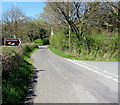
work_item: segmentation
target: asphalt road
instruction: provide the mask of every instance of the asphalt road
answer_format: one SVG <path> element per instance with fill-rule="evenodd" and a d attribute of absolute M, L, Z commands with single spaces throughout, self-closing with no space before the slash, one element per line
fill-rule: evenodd
<path fill-rule="evenodd" d="M 35 93 L 36 95 L 33 100 L 34 103 L 118 103 L 118 62 L 110 62 L 84 61 L 80 61 L 63 58 L 56 55 L 52 52 L 45 46 L 41 46 L 32 56 L 32 60 L 34 65 L 39 72 L 38 73 L 37 83 L 35 89 Z"/>

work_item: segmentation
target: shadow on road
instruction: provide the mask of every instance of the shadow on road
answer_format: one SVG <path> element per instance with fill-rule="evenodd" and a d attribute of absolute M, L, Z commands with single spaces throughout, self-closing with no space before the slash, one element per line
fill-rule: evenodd
<path fill-rule="evenodd" d="M 36 75 L 40 72 L 44 71 L 46 70 L 34 70 L 33 77 L 29 84 L 26 97 L 25 100 L 24 105 L 33 105 L 33 101 L 34 97 L 38 96 L 35 94 L 35 85 L 36 87 L 38 75 Z"/>

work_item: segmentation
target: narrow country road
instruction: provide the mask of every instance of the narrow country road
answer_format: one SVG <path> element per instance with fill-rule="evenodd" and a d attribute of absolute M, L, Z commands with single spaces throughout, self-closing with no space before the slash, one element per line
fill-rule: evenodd
<path fill-rule="evenodd" d="M 36 95 L 33 100 L 33 103 L 118 103 L 118 62 L 110 62 L 90 61 L 80 61 L 63 58 L 56 55 L 47 48 L 47 46 L 42 46 L 32 55 L 31 59 L 32 57 L 33 64 L 35 67 L 39 72 L 38 73 L 37 84 L 35 88 L 35 93 Z"/>

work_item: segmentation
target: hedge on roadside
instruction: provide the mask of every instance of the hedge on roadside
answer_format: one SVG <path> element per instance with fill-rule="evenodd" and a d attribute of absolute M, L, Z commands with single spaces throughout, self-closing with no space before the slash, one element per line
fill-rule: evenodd
<path fill-rule="evenodd" d="M 32 64 L 31 64 L 24 58 L 29 58 L 30 56 L 30 52 L 31 52 L 36 48 L 37 48 L 36 44 L 32 43 L 30 44 L 25 44 L 21 46 L 17 47 L 2 47 L 2 102 L 5 103 L 13 103 L 18 104 L 16 103 L 20 103 L 24 100 L 22 98 L 24 97 L 27 90 L 27 87 L 30 80 L 32 76 L 33 71 L 33 67 Z"/>

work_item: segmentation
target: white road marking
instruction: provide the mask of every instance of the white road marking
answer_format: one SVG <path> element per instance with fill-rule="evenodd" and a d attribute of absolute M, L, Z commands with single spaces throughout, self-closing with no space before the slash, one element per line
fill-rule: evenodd
<path fill-rule="evenodd" d="M 112 79 L 115 81 L 120 83 L 120 81 L 117 80 L 119 79 Z"/>
<path fill-rule="evenodd" d="M 97 69 L 99 68 L 94 66 L 81 62 L 80 60 L 79 62 L 85 65 L 87 65 L 96 69 Z"/>
<path fill-rule="evenodd" d="M 112 81 L 119 82 L 117 77 L 117 79 L 115 79 L 111 76 L 109 76 L 98 71 L 93 69 L 81 64 L 76 62 L 73 60 L 68 59 L 64 58 L 67 60 L 75 64 L 80 65 L 80 66 L 85 68 L 100 75 L 105 76 L 103 77 L 108 78 L 114 80 Z M 95 67 L 94 66 L 94 68 L 95 68 Z"/>
<path fill-rule="evenodd" d="M 116 76 L 116 77 L 120 77 L 118 75 L 114 74 L 111 73 L 104 70 L 105 73 Z"/>
<path fill-rule="evenodd" d="M 80 61 L 79 60 L 80 63 L 91 67 L 96 69 L 101 70 L 97 67 L 93 66 L 89 64 L 84 63 Z M 110 75 L 115 75 L 113 76 L 120 77 L 118 75 L 111 73 L 105 70 L 102 72 L 104 72 Z M 74 59 L 74 61 L 75 61 L 75 60 Z"/>

